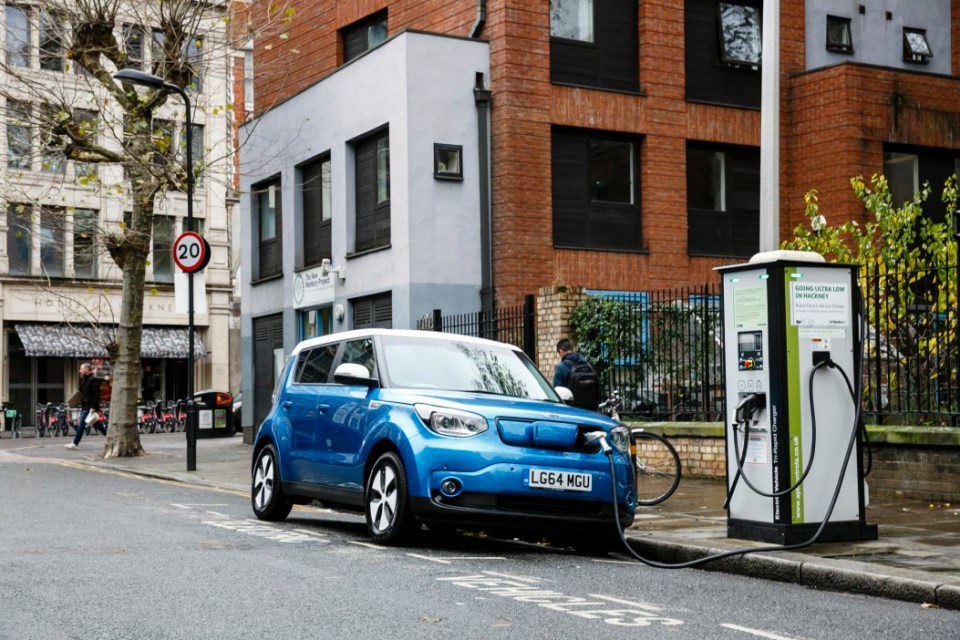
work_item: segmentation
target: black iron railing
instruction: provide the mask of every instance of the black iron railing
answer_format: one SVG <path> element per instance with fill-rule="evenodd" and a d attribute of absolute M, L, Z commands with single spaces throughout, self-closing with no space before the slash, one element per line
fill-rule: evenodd
<path fill-rule="evenodd" d="M 497 308 L 490 312 L 482 311 L 460 314 L 443 315 L 441 309 L 435 309 L 432 313 L 420 319 L 418 323 L 418 329 L 440 331 L 490 339 L 519 346 L 532 359 L 536 359 L 536 330 L 535 299 L 534 295 L 526 295 L 522 305 Z"/>

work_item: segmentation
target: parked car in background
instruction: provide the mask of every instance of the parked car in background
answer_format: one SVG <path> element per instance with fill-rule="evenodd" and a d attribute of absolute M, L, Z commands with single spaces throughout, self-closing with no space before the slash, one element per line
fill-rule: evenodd
<path fill-rule="evenodd" d="M 567 406 L 529 358 L 517 347 L 492 341 L 436 332 L 371 329 L 329 335 L 304 341 L 295 348 L 277 384 L 272 408 L 257 432 L 253 452 L 251 503 L 258 519 L 283 520 L 293 505 L 317 500 L 329 507 L 364 512 L 369 536 L 384 545 L 408 542 L 425 524 L 434 532 L 473 528 L 563 539 L 574 545 L 611 545 L 616 537 L 612 496 L 615 486 L 622 526 L 629 526 L 634 518 L 635 500 L 628 431 L 617 422 L 597 413 Z M 616 477 L 611 477 L 610 462 L 590 433 L 603 432 L 612 446 Z"/>
<path fill-rule="evenodd" d="M 232 411 L 233 417 L 233 423 L 235 432 L 242 432 L 242 424 L 241 420 L 242 412 L 242 391 L 238 391 L 233 397 Z"/>

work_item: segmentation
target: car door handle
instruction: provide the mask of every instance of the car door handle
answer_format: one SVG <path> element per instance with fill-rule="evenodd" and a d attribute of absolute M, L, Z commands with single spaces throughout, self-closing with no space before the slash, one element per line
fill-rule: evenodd
<path fill-rule="evenodd" d="M 323 404 L 318 404 L 316 408 L 319 413 L 325 413 L 330 407 L 330 405 L 325 403 L 321 403 Z"/>
<path fill-rule="evenodd" d="M 289 409 L 292 405 L 293 403 L 290 401 L 284 401 L 281 406 L 285 409 Z"/>

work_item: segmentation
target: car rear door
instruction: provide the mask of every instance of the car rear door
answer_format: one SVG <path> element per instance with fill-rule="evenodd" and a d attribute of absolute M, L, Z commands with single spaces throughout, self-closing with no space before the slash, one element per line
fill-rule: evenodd
<path fill-rule="evenodd" d="M 330 377 L 340 343 L 332 343 L 314 347 L 301 353 L 298 360 L 295 381 L 290 387 L 288 410 L 292 433 L 291 461 L 294 475 L 290 480 L 315 484 L 326 484 L 324 470 L 329 439 L 324 436 L 323 414 L 327 408 L 325 388 L 329 387 Z"/>

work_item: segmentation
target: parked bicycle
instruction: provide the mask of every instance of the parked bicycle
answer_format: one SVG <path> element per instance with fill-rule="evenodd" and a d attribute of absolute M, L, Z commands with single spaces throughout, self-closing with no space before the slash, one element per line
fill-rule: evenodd
<path fill-rule="evenodd" d="M 669 498 L 678 487 L 681 476 L 681 467 L 679 457 L 674 447 L 665 437 L 642 428 L 631 428 L 632 440 L 632 450 L 631 454 L 634 459 L 637 483 L 637 500 L 639 505 L 646 506 L 657 505 Z M 598 406 L 598 411 L 618 421 L 622 402 L 618 395 L 614 394 Z"/>

